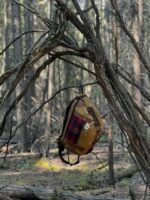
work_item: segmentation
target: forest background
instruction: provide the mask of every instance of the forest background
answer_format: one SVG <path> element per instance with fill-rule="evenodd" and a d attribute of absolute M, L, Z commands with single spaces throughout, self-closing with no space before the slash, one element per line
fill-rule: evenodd
<path fill-rule="evenodd" d="M 96 1 L 90 0 L 68 1 L 40 0 L 36 1 L 32 0 L 1 0 L 0 5 L 0 12 L 2 17 L 0 19 L 0 85 L 0 107 L 1 111 L 0 120 L 0 137 L 1 153 L 15 153 L 28 152 L 37 153 L 42 156 L 50 156 L 52 149 L 56 148 L 57 139 L 61 132 L 66 107 L 71 100 L 78 94 L 78 86 L 83 85 L 84 91 L 92 100 L 95 103 L 101 114 L 105 123 L 103 130 L 103 135 L 97 147 L 105 146 L 109 146 L 109 168 L 111 184 L 114 184 L 113 160 L 113 148 L 122 152 L 131 156 L 133 162 L 142 172 L 142 178 L 146 185 L 150 185 L 150 125 L 150 67 L 149 63 L 150 57 L 150 50 L 149 46 L 150 40 L 150 11 L 150 2 L 145 0 L 112 1 L 106 0 Z M 72 11 L 74 15 L 73 17 L 66 8 Z M 88 27 L 93 35 L 91 35 L 85 27 Z M 123 89 L 118 87 L 123 85 Z M 97 60 L 98 55 L 100 59 Z"/>

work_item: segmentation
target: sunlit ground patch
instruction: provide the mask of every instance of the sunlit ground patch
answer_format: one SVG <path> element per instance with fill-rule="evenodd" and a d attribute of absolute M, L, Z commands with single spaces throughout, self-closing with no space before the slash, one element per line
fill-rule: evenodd
<path fill-rule="evenodd" d="M 47 170 L 55 172 L 61 171 L 62 168 L 60 168 L 62 167 L 58 165 L 53 163 L 52 161 L 46 158 L 41 158 L 40 160 L 36 161 L 35 166 L 36 167 L 40 169 Z"/>

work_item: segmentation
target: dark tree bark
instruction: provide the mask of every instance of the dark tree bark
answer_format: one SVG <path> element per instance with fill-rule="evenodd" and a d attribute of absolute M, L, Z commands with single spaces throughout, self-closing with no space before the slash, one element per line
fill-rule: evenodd
<path fill-rule="evenodd" d="M 25 129 L 22 136 L 23 138 L 23 151 L 25 152 L 29 152 L 31 147 L 31 133 L 32 121 L 29 121 L 28 124 L 28 126 L 24 126 L 24 130 Z M 32 13 L 29 10 L 25 9 L 24 10 L 24 30 L 25 32 L 33 30 L 34 26 L 34 17 Z M 24 98 L 23 110 L 25 111 L 29 111 L 29 107 L 30 109 L 33 105 L 32 99 L 35 95 L 35 89 L 34 85 L 32 85 L 29 90 L 27 94 Z M 25 52 L 24 51 L 25 56 L 27 56 L 30 50 L 33 46 L 34 42 L 34 37 L 33 33 L 29 34 L 26 34 L 25 37 L 25 42 L 24 46 Z M 34 66 L 33 66 L 29 73 L 25 76 L 24 81 L 27 82 L 28 82 L 33 75 L 34 73 Z M 29 2 L 28 0 L 24 0 L 24 4 L 28 6 L 29 6 L 33 4 L 33 1 L 32 0 Z M 34 132 L 33 130 L 32 132 Z"/>
<path fill-rule="evenodd" d="M 108 162 L 109 166 L 109 176 L 110 184 L 114 186 L 115 186 L 115 182 L 114 171 L 114 161 L 113 146 L 113 126 L 112 128 L 113 124 L 113 119 L 111 115 L 109 117 L 109 123 L 108 136 L 108 140 L 109 154 L 109 158 Z"/>
<path fill-rule="evenodd" d="M 7 1 L 4 1 L 4 16 L 5 14 L 4 23 L 5 30 L 4 33 L 4 48 L 9 44 L 10 40 L 10 35 L 9 33 L 11 29 L 10 24 L 10 18 L 11 14 L 10 9 L 10 4 L 9 0 L 5 0 Z M 5 50 L 5 60 L 4 58 L 5 67 L 4 71 L 8 71 L 6 70 L 10 69 L 10 50 L 9 48 L 6 52 Z"/>
<path fill-rule="evenodd" d="M 15 3 L 16 2 L 11 1 L 11 6 L 12 18 L 12 27 L 13 39 L 14 39 L 19 35 L 21 34 L 21 10 L 20 6 Z M 13 45 L 13 52 L 12 56 L 14 65 L 20 62 L 22 62 L 21 61 L 23 57 L 22 41 L 22 37 L 21 39 L 16 41 Z M 17 122 L 21 122 L 23 117 L 22 113 L 24 113 L 24 99 L 23 99 L 18 106 L 17 110 L 16 111 L 16 116 Z M 22 151 L 24 147 L 23 146 L 24 142 L 25 128 L 23 127 L 22 126 L 19 135 L 18 147 L 18 151 Z M 20 93 L 21 93 L 24 83 L 24 79 L 22 79 L 18 85 L 18 87 L 16 89 L 16 96 Z"/>

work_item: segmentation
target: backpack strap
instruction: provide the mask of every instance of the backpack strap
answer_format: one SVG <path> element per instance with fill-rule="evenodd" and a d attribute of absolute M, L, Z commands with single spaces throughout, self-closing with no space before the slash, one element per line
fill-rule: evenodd
<path fill-rule="evenodd" d="M 69 151 L 68 154 L 68 160 L 67 160 L 63 157 L 64 155 L 64 145 L 58 141 L 58 152 L 59 156 L 63 163 L 70 165 L 70 166 L 78 164 L 80 161 L 79 157 L 80 158 L 79 154 L 77 160 L 75 162 L 71 163 L 69 159 Z"/>
<path fill-rule="evenodd" d="M 84 94 L 83 86 L 81 84 L 79 87 L 79 94 L 82 93 L 80 94 Z"/>

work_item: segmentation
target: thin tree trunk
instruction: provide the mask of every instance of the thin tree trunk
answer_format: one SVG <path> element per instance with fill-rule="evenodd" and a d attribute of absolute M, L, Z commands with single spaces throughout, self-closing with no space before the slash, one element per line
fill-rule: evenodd
<path fill-rule="evenodd" d="M 20 10 L 20 6 L 15 3 L 16 2 L 11 1 L 12 20 L 12 25 L 13 39 L 14 39 L 19 35 L 21 34 L 21 21 Z M 13 57 L 12 55 L 14 65 L 18 63 L 22 60 L 23 51 L 22 50 L 22 39 L 18 39 L 13 45 Z M 16 115 L 18 125 L 22 120 L 23 118 L 23 111 L 24 113 L 23 105 L 24 99 L 23 99 L 18 106 L 17 110 L 16 111 Z M 23 149 L 23 145 L 24 141 L 23 137 L 25 134 L 25 128 L 23 127 L 20 128 L 19 136 L 19 140 L 18 151 L 22 151 Z M 22 91 L 23 83 L 24 85 L 24 80 L 21 80 L 21 81 L 16 89 L 16 97 Z"/>
<path fill-rule="evenodd" d="M 29 121 L 28 124 L 28 126 L 24 126 L 25 131 L 23 133 L 23 150 L 24 152 L 28 152 L 30 151 L 31 143 L 31 131 L 32 121 Z M 26 32 L 32 30 L 33 30 L 34 24 L 34 19 L 33 15 L 28 9 L 24 9 L 24 31 Z M 29 108 L 31 108 L 33 104 L 32 97 L 36 96 L 35 95 L 35 89 L 33 85 L 28 92 L 24 99 L 24 103 L 23 107 L 24 111 L 25 111 L 29 111 Z M 33 45 L 34 41 L 34 37 L 33 33 L 29 33 L 31 34 L 26 34 L 25 37 L 24 50 L 25 48 L 25 56 L 27 56 L 29 52 Z M 34 66 L 33 66 L 29 73 L 25 76 L 24 81 L 24 82 L 28 82 L 34 73 Z M 29 6 L 33 4 L 33 0 L 32 0 L 29 2 L 28 0 L 24 0 L 24 4 L 28 6 Z M 26 112 L 27 115 L 28 112 Z M 33 133 L 33 130 L 32 131 Z"/>
<path fill-rule="evenodd" d="M 132 29 L 133 35 L 137 43 L 141 42 L 140 41 L 141 32 L 142 28 L 142 15 L 143 13 L 142 2 L 143 4 L 142 0 L 133 0 L 132 5 L 134 9 L 133 10 L 133 25 Z M 133 68 L 135 76 L 135 80 L 136 80 L 138 85 L 140 86 L 141 84 L 141 66 L 139 58 L 135 50 L 133 52 Z M 135 95 L 135 100 L 137 104 L 141 107 L 141 94 L 140 92 L 136 87 L 134 91 Z"/>
<path fill-rule="evenodd" d="M 10 9 L 11 9 L 10 5 L 11 5 L 9 0 L 5 0 L 4 3 L 4 30 L 5 28 L 4 35 L 4 48 L 9 44 L 10 40 L 10 18 L 11 14 Z M 10 69 L 10 49 L 7 49 L 7 51 L 5 51 L 5 56 L 4 61 L 5 67 L 4 71 L 8 71 L 6 70 Z"/>
<path fill-rule="evenodd" d="M 114 161 L 113 146 L 113 126 L 112 128 L 113 123 L 113 119 L 110 113 L 109 120 L 109 124 L 108 135 L 108 139 L 109 155 L 109 161 L 108 159 L 109 167 L 109 176 L 110 184 L 114 186 L 115 188 L 115 184 L 114 169 Z"/>

